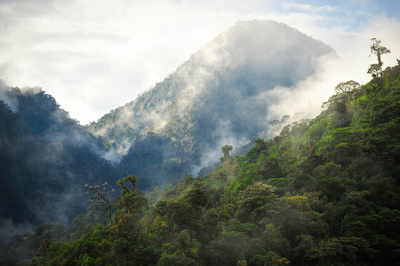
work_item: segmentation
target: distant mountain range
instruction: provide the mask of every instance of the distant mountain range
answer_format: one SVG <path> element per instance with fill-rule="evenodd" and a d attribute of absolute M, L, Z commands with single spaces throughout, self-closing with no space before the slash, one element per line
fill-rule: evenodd
<path fill-rule="evenodd" d="M 297 84 L 318 72 L 315 62 L 326 56 L 336 57 L 334 51 L 328 46 L 286 25 L 270 21 L 241 21 L 221 34 L 193 55 L 172 74 L 133 101 L 115 109 L 87 127 L 81 126 L 59 107 L 54 98 L 38 88 L 13 88 L 0 84 L 0 176 L 3 183 L 0 193 L 0 223 L 9 219 L 16 223 L 30 222 L 38 224 L 48 221 L 56 221 L 66 223 L 87 205 L 83 195 L 83 183 L 98 184 L 104 181 L 112 181 L 132 173 L 139 177 L 138 188 L 149 190 L 156 186 L 166 184 L 185 175 L 195 174 L 210 162 L 215 162 L 222 156 L 221 147 L 227 143 L 237 148 L 250 143 L 253 138 L 270 127 L 267 117 L 270 104 L 279 101 L 268 92 L 277 87 L 285 87 L 294 90 Z"/>

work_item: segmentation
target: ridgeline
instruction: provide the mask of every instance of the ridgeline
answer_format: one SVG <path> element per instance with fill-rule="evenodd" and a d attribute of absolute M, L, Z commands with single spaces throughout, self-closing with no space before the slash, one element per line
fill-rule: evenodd
<path fill-rule="evenodd" d="M 124 187 L 120 196 L 113 200 L 111 221 L 107 219 L 107 207 L 101 210 L 95 205 L 91 205 L 88 214 L 77 217 L 74 228 L 69 230 L 70 241 L 60 242 L 46 234 L 46 228 L 55 228 L 49 225 L 19 241 L 20 248 L 34 241 L 41 242 L 39 251 L 29 265 L 149 265 L 382 265 L 398 265 L 400 261 L 400 179 L 400 64 L 380 72 L 367 84 L 362 86 L 352 81 L 339 84 L 336 88 L 337 94 L 324 103 L 325 109 L 315 119 L 296 122 L 283 128 L 280 135 L 268 140 L 258 139 L 246 155 L 232 157 L 226 148 L 220 164 L 213 172 L 196 179 L 189 176 L 162 189 L 156 189 L 147 195 L 135 188 L 137 179 L 131 176 L 119 181 L 118 185 Z M 103 221 L 98 226 L 95 217 Z"/>

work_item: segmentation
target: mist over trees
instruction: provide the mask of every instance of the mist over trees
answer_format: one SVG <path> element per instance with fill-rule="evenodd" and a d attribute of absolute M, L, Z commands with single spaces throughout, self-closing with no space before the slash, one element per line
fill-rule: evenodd
<path fill-rule="evenodd" d="M 130 175 L 116 182 L 123 188 L 119 197 L 113 199 L 113 218 L 96 226 L 87 224 L 93 214 L 81 215 L 76 223 L 70 240 L 61 242 L 44 238 L 44 228 L 66 234 L 64 229 L 47 226 L 21 240 L 17 246 L 23 247 L 35 240 L 43 239 L 35 257 L 30 261 L 30 265 L 56 264 L 171 265 L 396 265 L 400 263 L 398 252 L 400 245 L 400 188 L 398 179 L 400 168 L 400 108 L 400 65 L 384 69 L 381 77 L 375 77 L 365 85 L 360 85 L 353 81 L 338 83 L 336 94 L 325 104 L 325 108 L 316 118 L 292 123 L 282 129 L 280 135 L 268 140 L 258 138 L 251 149 L 244 155 L 231 156 L 232 145 L 224 145 L 220 151 L 223 161 L 214 171 L 198 178 L 187 176 L 161 189 L 156 189 L 146 195 L 136 188 L 137 177 Z M 98 215 L 107 217 L 107 210 L 95 210 Z M 354 91 L 353 98 L 347 96 Z"/>
<path fill-rule="evenodd" d="M 115 181 L 115 171 L 111 164 L 100 156 L 100 148 L 96 139 L 59 107 L 54 98 L 38 88 L 11 88 L 3 84 L 1 91 L 8 103 L 0 100 L 0 174 L 2 183 L 0 197 L 0 220 L 2 224 L 9 220 L 13 223 L 39 225 L 49 221 L 67 224 L 71 224 L 74 216 L 83 211 L 86 207 L 82 199 L 83 183 L 88 182 L 98 182 L 104 180 Z M 10 109 L 9 103 L 13 106 L 14 111 Z M 6 238 L 7 230 L 3 231 Z M 9 228 L 10 234 L 13 228 Z"/>
<path fill-rule="evenodd" d="M 400 171 L 399 116 L 400 65 L 384 69 L 381 56 L 391 51 L 372 38 L 371 52 L 379 61 L 368 70 L 373 79 L 364 86 L 353 80 L 339 83 L 334 89 L 335 93 L 323 105 L 324 109 L 318 116 L 288 124 L 289 116 L 268 121 L 269 105 L 281 101 L 274 90 L 282 87 L 295 91 L 298 84 L 319 71 L 317 61 L 337 58 L 331 48 L 285 25 L 269 21 L 239 22 L 194 54 L 171 75 L 132 102 L 116 109 L 88 126 L 82 126 L 61 109 L 54 98 L 38 88 L 11 88 L 0 82 L 0 176 L 3 183 L 0 187 L 0 226 L 2 241 L 10 239 L 8 243 L 0 244 L 0 264 L 15 264 L 24 260 L 31 260 L 31 265 L 53 264 L 58 265 L 284 265 L 375 264 L 394 265 L 400 263 L 398 254 L 400 239 L 400 191 L 398 178 Z M 277 137 L 269 133 L 270 128 L 281 129 Z M 112 197 L 111 190 L 115 183 L 119 195 Z M 21 233 L 27 224 L 31 232 Z"/>
<path fill-rule="evenodd" d="M 331 48 L 324 44 L 311 38 L 288 26 L 271 21 L 241 21 L 217 37 L 194 54 L 171 75 L 132 102 L 116 109 L 89 126 L 89 131 L 103 140 L 103 146 L 124 156 L 119 167 L 121 175 L 132 171 L 140 177 L 138 186 L 143 189 L 149 189 L 156 185 L 163 185 L 185 174 L 197 175 L 198 170 L 212 162 L 218 162 L 220 147 L 228 143 L 238 148 L 249 143 L 261 132 L 270 127 L 267 117 L 269 112 L 268 107 L 270 103 L 279 103 L 280 99 L 268 93 L 275 88 L 284 86 L 294 91 L 296 84 L 318 72 L 316 61 L 324 59 L 337 57 Z"/>
<path fill-rule="evenodd" d="M 267 92 L 277 86 L 292 86 L 316 72 L 315 59 L 333 52 L 331 48 L 285 25 L 270 21 L 239 22 L 194 54 L 171 75 L 134 101 L 107 114 L 97 122 L 85 128 L 69 117 L 68 113 L 60 108 L 55 99 L 40 88 L 13 88 L 1 83 L 0 95 L 2 100 L 1 111 L 1 176 L 4 183 L 0 206 L 0 221 L 5 224 L 29 224 L 37 225 L 50 220 L 69 225 L 74 216 L 84 209 L 82 197 L 83 184 L 101 184 L 106 181 L 110 183 L 129 173 L 134 173 L 139 177 L 138 188 L 150 190 L 156 186 L 168 184 L 183 176 L 211 172 L 220 159 L 220 147 L 228 143 L 235 147 L 235 152 L 245 153 L 251 145 L 251 140 L 270 126 L 266 118 L 268 111 L 268 103 L 278 101 Z M 65 205 L 69 208 L 59 208 Z"/>

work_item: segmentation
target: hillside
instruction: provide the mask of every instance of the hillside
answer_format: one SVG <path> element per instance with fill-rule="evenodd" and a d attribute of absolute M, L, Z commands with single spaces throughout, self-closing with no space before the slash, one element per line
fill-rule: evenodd
<path fill-rule="evenodd" d="M 0 210 L 1 242 L 14 233 L 14 224 L 16 228 L 27 227 L 26 230 L 49 221 L 67 224 L 71 224 L 73 217 L 84 210 L 85 206 L 83 192 L 83 185 L 87 182 L 99 182 L 105 180 L 115 181 L 115 173 L 110 163 L 101 157 L 101 149 L 96 139 L 74 120 L 69 117 L 68 113 L 61 109 L 53 97 L 47 94 L 39 88 L 12 88 L 0 83 L 0 93 L 7 102 L 0 100 L 0 176 L 2 183 L 0 190 Z"/>
<path fill-rule="evenodd" d="M 218 160 L 219 147 L 229 142 L 236 147 L 247 144 L 261 132 L 266 130 L 270 125 L 267 118 L 269 105 L 279 103 L 280 99 L 268 93 L 279 86 L 294 90 L 298 83 L 318 72 L 318 60 L 336 57 L 332 49 L 326 45 L 309 37 L 286 25 L 270 21 L 241 21 L 221 34 L 193 55 L 173 73 L 134 101 L 116 109 L 89 126 L 89 132 L 102 138 L 105 148 L 115 152 L 122 158 L 119 169 L 120 174 L 135 172 L 140 178 L 139 187 L 146 189 L 170 182 L 187 174 L 196 174 L 201 167 Z"/>
<path fill-rule="evenodd" d="M 70 117 L 66 111 L 62 110 L 55 99 L 40 88 L 12 88 L 0 82 L 0 176 L 3 182 L 0 199 L 1 242 L 17 232 L 28 231 L 43 223 L 51 221 L 71 225 L 74 216 L 84 210 L 85 202 L 83 184 L 88 183 L 114 182 L 128 173 L 135 173 L 139 178 L 138 188 L 150 190 L 159 185 L 164 185 L 189 174 L 197 174 L 202 167 L 219 161 L 220 146 L 230 143 L 238 149 L 240 145 L 247 144 L 260 132 L 268 129 L 268 103 L 278 101 L 268 95 L 268 91 L 278 86 L 285 86 L 289 88 L 318 71 L 315 63 L 321 56 L 333 53 L 329 47 L 285 25 L 270 21 L 239 22 L 218 36 L 192 56 L 170 76 L 134 101 L 113 111 L 88 127 L 84 127 Z M 207 174 L 213 167 L 201 170 Z"/>
<path fill-rule="evenodd" d="M 324 104 L 325 108 L 316 118 L 293 123 L 283 128 L 280 135 L 269 140 L 257 139 L 253 148 L 245 155 L 232 157 L 229 153 L 229 147 L 225 147 L 221 166 L 211 173 L 196 179 L 189 176 L 161 190 L 155 190 L 146 196 L 135 188 L 137 179 L 132 175 L 116 182 L 122 189 L 121 194 L 113 204 L 113 218 L 103 225 L 84 227 L 86 217 L 81 217 L 75 228 L 76 237 L 67 243 L 43 241 L 40 251 L 30 265 L 55 264 L 86 264 L 101 265 L 105 264 L 172 265 L 292 265 L 396 265 L 400 263 L 399 251 L 400 245 L 400 189 L 399 185 L 400 161 L 400 65 L 385 69 L 382 76 L 373 78 L 368 84 L 361 86 L 352 81 L 339 84 L 336 93 Z M 44 239 L 39 231 L 27 239 Z M 106 217 L 106 211 L 97 213 Z"/>

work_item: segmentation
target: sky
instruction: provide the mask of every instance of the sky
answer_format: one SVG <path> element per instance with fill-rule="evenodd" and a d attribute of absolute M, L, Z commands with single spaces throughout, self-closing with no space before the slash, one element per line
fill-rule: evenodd
<path fill-rule="evenodd" d="M 133 100 L 139 95 L 164 79 L 193 54 L 223 31 L 234 25 L 239 20 L 269 19 L 284 23 L 332 47 L 348 66 L 341 71 L 344 78 L 353 79 L 363 84 L 370 79 L 366 72 L 370 64 L 375 63 L 374 58 L 369 57 L 371 38 L 375 37 L 391 50 L 391 54 L 382 56 L 386 67 L 397 64 L 396 57 L 400 59 L 400 0 L 390 0 L 289 1 L 255 0 L 95 0 L 0 0 L 0 77 L 8 86 L 23 87 L 39 87 L 56 98 L 61 107 L 82 124 L 87 124 L 98 119 L 111 110 Z"/>

